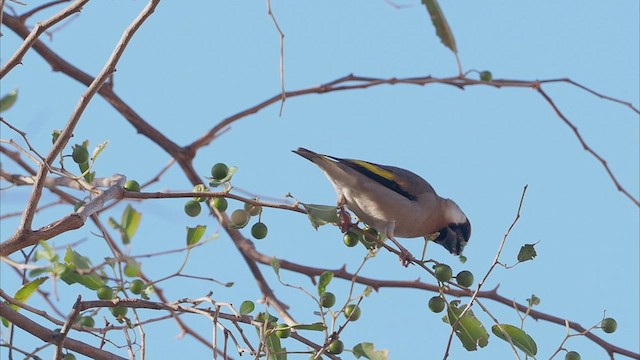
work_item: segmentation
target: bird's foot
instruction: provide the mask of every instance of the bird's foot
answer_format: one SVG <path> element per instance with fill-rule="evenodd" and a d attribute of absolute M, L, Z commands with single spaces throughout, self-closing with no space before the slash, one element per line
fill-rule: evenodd
<path fill-rule="evenodd" d="M 397 246 L 400 253 L 399 256 L 400 261 L 402 265 L 402 266 L 406 267 L 410 264 L 416 261 L 415 257 L 404 247 L 392 237 L 390 237 L 390 240 Z"/>
<path fill-rule="evenodd" d="M 346 233 L 349 229 L 351 225 L 351 218 L 348 212 L 345 210 L 343 205 L 338 206 L 339 212 L 339 227 L 342 233 Z"/>

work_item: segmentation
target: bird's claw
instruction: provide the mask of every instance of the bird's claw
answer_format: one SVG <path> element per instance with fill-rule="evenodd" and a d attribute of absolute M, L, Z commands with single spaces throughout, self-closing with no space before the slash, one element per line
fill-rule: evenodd
<path fill-rule="evenodd" d="M 351 218 L 350 216 L 344 208 L 344 206 L 339 206 L 339 214 L 340 212 L 339 221 L 339 227 L 342 233 L 346 233 L 349 229 L 351 225 Z"/>

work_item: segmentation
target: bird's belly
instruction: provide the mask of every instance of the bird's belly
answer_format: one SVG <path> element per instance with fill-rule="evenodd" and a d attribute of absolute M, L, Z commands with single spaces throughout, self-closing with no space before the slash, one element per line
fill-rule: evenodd
<path fill-rule="evenodd" d="M 422 221 L 419 216 L 421 212 L 418 204 L 405 198 L 398 198 L 394 201 L 389 198 L 389 204 L 382 206 L 368 197 L 362 196 L 362 193 L 358 193 L 355 197 L 348 193 L 344 193 L 344 197 L 348 208 L 362 221 L 379 232 L 389 234 L 389 229 L 393 226 L 393 232 L 395 237 L 411 238 L 416 237 L 423 236 L 421 223 Z"/>

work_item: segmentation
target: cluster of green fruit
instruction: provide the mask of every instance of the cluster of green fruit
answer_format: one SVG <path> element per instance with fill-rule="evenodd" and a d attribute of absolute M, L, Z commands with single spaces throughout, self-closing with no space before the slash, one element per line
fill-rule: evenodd
<path fill-rule="evenodd" d="M 246 203 L 243 209 L 238 209 L 233 211 L 230 216 L 231 223 L 231 227 L 235 229 L 244 228 L 249 222 L 251 217 L 258 216 L 259 220 L 252 226 L 251 233 L 255 239 L 263 239 L 267 236 L 268 228 L 261 220 L 262 206 Z M 185 213 L 191 217 L 195 217 L 199 215 L 201 211 L 201 202 L 206 201 L 206 197 L 196 197 L 191 200 L 187 201 L 184 207 Z M 213 182 L 220 181 L 227 178 L 229 174 L 229 169 L 227 165 L 222 163 L 216 163 L 211 170 L 211 178 Z M 228 201 L 223 197 L 213 197 L 209 202 L 209 206 L 222 213 L 226 211 L 228 207 Z M 197 184 L 192 191 L 196 192 L 204 192 L 208 191 L 207 187 L 203 184 Z"/>
<path fill-rule="evenodd" d="M 375 229 L 366 226 L 363 230 L 364 234 L 361 232 L 356 229 L 350 229 L 344 234 L 343 239 L 344 244 L 349 247 L 355 247 L 359 243 L 363 244 L 367 249 L 372 249 L 379 246 L 376 242 L 370 239 L 366 234 L 370 235 L 374 238 L 378 238 L 379 234 Z"/>
<path fill-rule="evenodd" d="M 434 266 L 434 275 L 439 282 L 449 282 L 453 276 L 451 267 L 446 264 L 441 263 Z M 455 275 L 456 283 L 462 287 L 467 288 L 472 287 L 474 280 L 474 276 L 472 272 L 464 270 Z M 431 298 L 428 303 L 428 306 L 431 311 L 435 313 L 439 313 L 444 310 L 446 303 L 445 299 L 439 295 Z"/>
<path fill-rule="evenodd" d="M 124 267 L 124 275 L 131 278 L 136 278 L 129 282 L 129 290 L 132 294 L 146 296 L 145 293 L 150 286 L 151 285 L 145 283 L 142 279 L 137 278 L 140 274 L 140 264 L 130 260 Z M 96 292 L 97 297 L 102 300 L 112 300 L 118 296 L 112 287 L 105 284 L 98 287 Z M 110 310 L 114 317 L 119 318 L 125 317 L 129 310 L 125 307 L 112 307 Z M 93 327 L 94 322 L 92 317 L 82 317 L 81 320 L 86 318 L 86 322 L 81 324 L 85 326 Z"/>

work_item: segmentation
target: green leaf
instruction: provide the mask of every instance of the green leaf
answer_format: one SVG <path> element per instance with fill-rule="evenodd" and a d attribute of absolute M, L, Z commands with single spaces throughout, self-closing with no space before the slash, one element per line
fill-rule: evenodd
<path fill-rule="evenodd" d="M 210 180 L 209 185 L 213 187 L 216 187 L 231 180 L 233 174 L 237 172 L 238 168 L 236 166 L 232 166 L 228 168 L 227 176 L 221 179 L 214 179 L 210 177 L 205 177 Z"/>
<path fill-rule="evenodd" d="M 15 292 L 14 299 L 23 303 L 26 303 L 29 298 L 38 288 L 42 284 L 49 278 L 47 277 L 42 277 L 35 279 L 30 282 L 23 285 Z M 18 312 L 20 308 L 16 305 L 10 304 L 7 303 L 9 307 Z M 2 322 L 5 327 L 9 326 L 10 322 L 3 317 Z"/>
<path fill-rule="evenodd" d="M 338 207 L 334 206 L 311 204 L 299 203 L 304 207 L 311 222 L 313 227 L 316 229 L 320 226 L 327 224 L 339 225 Z"/>
<path fill-rule="evenodd" d="M 426 7 L 429 13 L 432 23 L 435 27 L 437 36 L 439 37 L 442 43 L 454 53 L 457 54 L 457 49 L 455 40 L 452 32 L 440 7 L 437 0 L 422 0 L 422 2 Z"/>
<path fill-rule="evenodd" d="M 529 307 L 529 308 L 533 308 L 532 307 L 540 304 L 540 298 L 538 298 L 534 293 L 533 295 L 532 293 L 531 298 L 526 299 L 528 303 Z"/>
<path fill-rule="evenodd" d="M 389 356 L 389 352 L 385 349 L 381 350 L 375 350 L 374 343 L 364 342 L 353 347 L 353 353 L 356 358 L 360 358 L 363 357 L 367 359 L 374 360 L 388 360 Z"/>
<path fill-rule="evenodd" d="M 244 301 L 243 301 L 240 307 L 239 312 L 242 315 L 246 315 L 250 314 L 255 308 L 255 304 L 251 301 L 248 300 Z"/>
<path fill-rule="evenodd" d="M 101 153 L 107 146 L 109 143 L 109 141 L 105 141 L 102 143 L 97 145 L 94 149 L 92 154 L 91 159 L 95 162 L 98 157 Z"/>
<path fill-rule="evenodd" d="M 127 205 L 123 213 L 121 223 L 123 229 L 124 227 L 124 233 L 122 233 L 122 240 L 125 245 L 129 244 L 132 238 L 135 234 L 137 230 L 141 220 L 142 214 L 136 211 L 131 205 Z"/>
<path fill-rule="evenodd" d="M 271 263 L 271 265 L 274 270 L 274 271 L 278 277 L 278 280 L 280 277 L 279 271 L 280 269 L 280 264 L 277 258 L 273 257 Z"/>
<path fill-rule="evenodd" d="M 534 357 L 537 353 L 537 346 L 534 340 L 525 332 L 521 329 L 517 327 L 507 324 L 502 324 L 498 325 L 493 325 L 491 329 L 494 334 L 499 338 L 509 343 L 509 337 L 513 345 L 524 352 L 528 356 Z"/>
<path fill-rule="evenodd" d="M 50 246 L 49 245 L 46 241 L 40 240 L 39 242 L 40 248 L 37 250 L 35 259 L 38 260 L 44 259 L 50 262 L 54 262 L 58 260 L 58 256 L 56 253 L 54 248 Z"/>
<path fill-rule="evenodd" d="M 318 288 L 318 292 L 319 296 L 321 296 L 326 292 L 326 288 L 333 278 L 333 273 L 328 271 L 324 271 L 320 276 L 317 288 Z"/>
<path fill-rule="evenodd" d="M 205 225 L 197 225 L 195 228 L 187 227 L 187 246 L 190 247 L 197 244 L 201 239 L 205 233 L 206 227 Z"/>
<path fill-rule="evenodd" d="M 64 264 L 59 276 L 61 280 L 70 285 L 76 283 L 78 283 L 92 290 L 95 290 L 104 284 L 104 282 L 101 277 L 93 273 L 81 274 L 76 269 L 87 270 L 91 269 L 91 263 L 89 259 L 72 250 L 70 246 L 67 246 L 64 258 L 65 264 Z"/>
<path fill-rule="evenodd" d="M 466 306 L 457 307 L 456 301 L 452 301 L 447 308 L 447 314 L 443 317 L 443 321 L 452 325 L 458 322 L 454 330 L 457 336 L 460 340 L 464 348 L 469 351 L 476 351 L 478 344 L 481 348 L 485 347 L 488 343 L 489 334 L 488 333 L 482 324 L 474 315 L 471 309 L 466 312 L 464 316 L 460 317 L 460 316 Z"/>
<path fill-rule="evenodd" d="M 317 323 L 309 324 L 300 324 L 291 326 L 291 328 L 294 328 L 300 330 L 322 331 L 326 328 L 321 322 L 320 322 L 315 322 Z"/>
<path fill-rule="evenodd" d="M 268 355 L 267 360 L 287 360 L 286 349 L 281 347 L 281 343 L 279 338 L 274 331 L 266 337 L 265 342 L 267 350 Z"/>
<path fill-rule="evenodd" d="M 523 262 L 531 260 L 536 257 L 537 253 L 534 247 L 535 244 L 526 244 L 521 247 L 521 248 L 517 256 L 518 263 L 519 262 Z"/>
<path fill-rule="evenodd" d="M 68 265 L 72 265 L 77 268 L 84 269 L 91 269 L 91 263 L 88 258 L 81 255 L 77 251 L 72 250 L 71 246 L 67 245 L 64 260 Z"/>
<path fill-rule="evenodd" d="M 0 112 L 3 112 L 7 110 L 12 107 L 15 103 L 17 99 L 18 93 L 18 89 L 14 89 L 6 95 L 1 98 L 0 101 Z"/>

